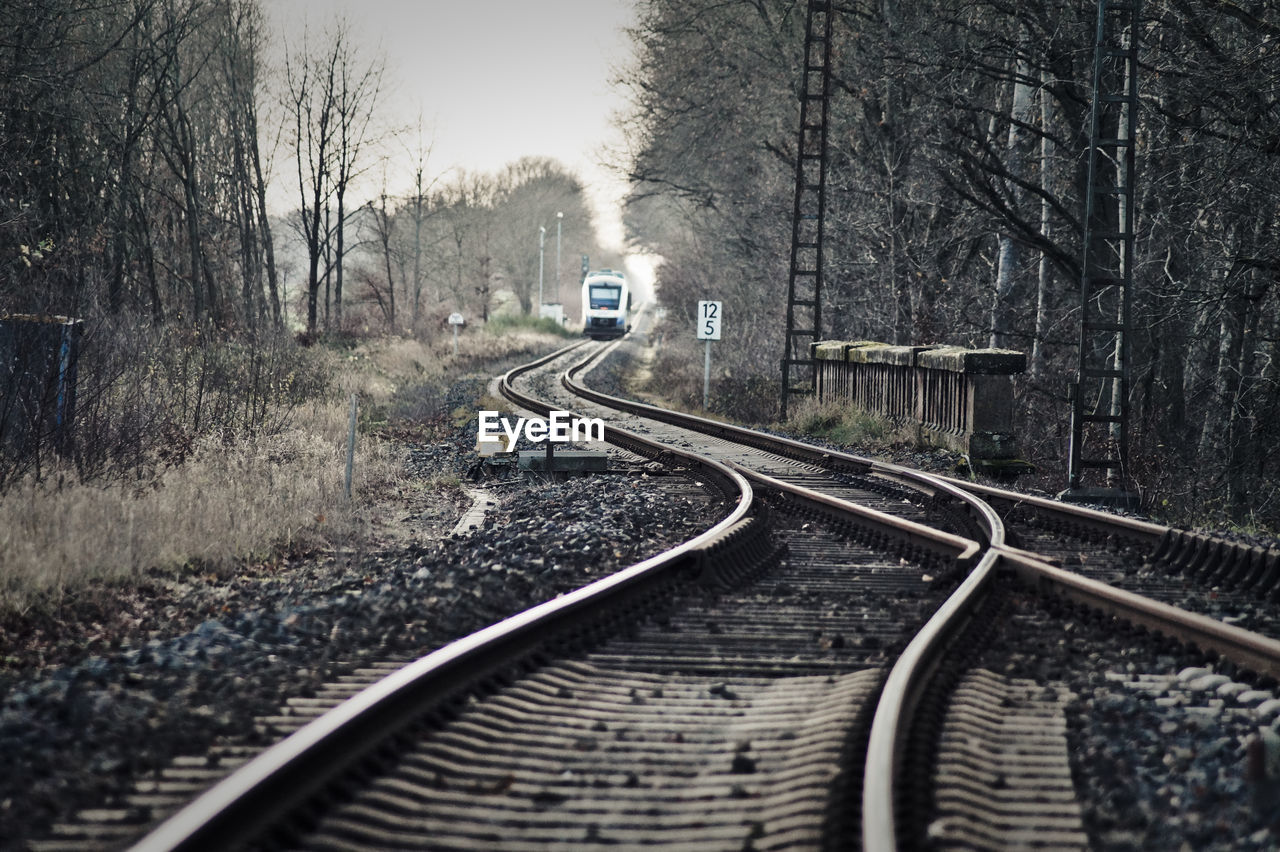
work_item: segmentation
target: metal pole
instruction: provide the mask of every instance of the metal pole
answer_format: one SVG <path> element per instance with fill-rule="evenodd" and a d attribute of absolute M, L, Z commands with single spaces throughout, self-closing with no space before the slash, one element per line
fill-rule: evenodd
<path fill-rule="evenodd" d="M 541 314 L 541 306 L 543 302 L 543 277 L 544 259 L 545 227 L 540 226 L 539 251 L 539 289 L 538 308 L 535 316 L 540 318 Z"/>
<path fill-rule="evenodd" d="M 351 501 L 351 490 L 358 406 L 358 399 L 356 394 L 352 394 L 350 400 L 349 436 L 345 475 L 345 496 L 347 501 Z"/>
<path fill-rule="evenodd" d="M 458 357 L 458 327 L 455 323 L 453 326 L 453 353 L 454 357 Z"/>
<path fill-rule="evenodd" d="M 563 212 L 557 212 L 557 224 L 556 279 L 556 296 L 557 302 L 561 301 L 560 289 L 561 287 L 561 244 Z"/>
<path fill-rule="evenodd" d="M 1068 494 L 1081 488 L 1087 467 L 1105 470 L 1105 484 L 1121 502 L 1131 498 L 1124 493 L 1128 479 L 1128 388 L 1131 377 L 1132 303 L 1134 277 L 1136 129 L 1140 103 L 1138 98 L 1139 2 L 1121 4 L 1098 0 L 1092 82 L 1080 289 L 1081 303 L 1078 366 L 1072 402 L 1068 452 Z"/>
<path fill-rule="evenodd" d="M 808 0 L 805 27 L 804 51 L 806 56 L 801 89 L 795 168 L 795 182 L 784 345 L 781 367 L 780 413 L 783 421 L 788 419 L 789 397 L 798 394 L 816 393 L 817 368 L 810 345 L 822 339 L 821 309 L 824 280 L 824 228 L 826 184 L 828 165 L 828 130 L 831 87 L 833 10 L 828 0 Z"/>
<path fill-rule="evenodd" d="M 704 384 L 703 407 L 704 411 L 708 409 L 709 405 L 709 384 L 711 357 L 711 339 L 707 338 L 706 343 L 704 369 Z"/>

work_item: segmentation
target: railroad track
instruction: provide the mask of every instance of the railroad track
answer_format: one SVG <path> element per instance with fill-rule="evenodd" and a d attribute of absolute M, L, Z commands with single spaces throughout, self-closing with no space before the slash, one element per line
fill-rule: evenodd
<path fill-rule="evenodd" d="M 1280 642 L 1069 570 L 1067 552 L 1107 553 L 1103 574 L 1129 565 L 1178 567 L 1189 576 L 1257 575 L 1241 595 L 1264 591 L 1277 556 L 937 477 L 598 394 L 580 378 L 611 348 L 589 343 L 508 373 L 502 393 L 531 412 L 609 405 L 608 441 L 672 472 L 691 474 L 727 507 L 723 519 L 696 539 L 576 592 L 542 605 L 383 676 L 376 668 L 360 675 L 374 684 L 341 683 L 292 715 L 310 722 L 192 802 L 137 845 L 140 850 L 227 847 L 511 849 L 655 845 L 733 849 L 1025 846 L 1080 848 L 1107 834 L 1107 804 L 1082 801 L 1073 778 L 1106 781 L 1070 754 L 1082 700 L 1068 681 L 1073 655 L 1110 661 L 1141 645 L 1174 670 L 1171 678 L 1143 681 L 1140 672 L 1113 672 L 1110 681 L 1156 699 L 1178 689 L 1198 695 L 1204 682 L 1274 697 Z M 1054 657 L 1055 630 L 1088 623 L 1098 638 L 1071 634 Z M 1038 637 L 1034 652 L 1008 650 L 1022 635 Z"/>

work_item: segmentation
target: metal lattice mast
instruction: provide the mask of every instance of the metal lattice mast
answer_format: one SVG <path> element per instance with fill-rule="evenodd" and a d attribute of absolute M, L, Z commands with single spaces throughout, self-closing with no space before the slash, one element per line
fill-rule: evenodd
<path fill-rule="evenodd" d="M 816 383 L 816 368 L 809 346 L 821 338 L 821 295 L 823 279 L 823 224 L 826 181 L 828 108 L 829 104 L 832 18 L 831 4 L 822 0 L 809 0 L 807 9 L 793 216 L 793 226 L 788 284 L 785 349 L 782 360 L 781 419 L 786 420 L 791 396 L 812 394 Z"/>
<path fill-rule="evenodd" d="M 1137 73 L 1139 0 L 1098 0 L 1081 281 L 1081 318 L 1077 380 L 1073 388 L 1069 465 L 1070 487 L 1081 488 L 1085 470 L 1105 470 L 1107 487 L 1124 489 L 1128 480 L 1129 389 L 1131 360 L 1135 198 L 1135 153 L 1138 110 Z"/>

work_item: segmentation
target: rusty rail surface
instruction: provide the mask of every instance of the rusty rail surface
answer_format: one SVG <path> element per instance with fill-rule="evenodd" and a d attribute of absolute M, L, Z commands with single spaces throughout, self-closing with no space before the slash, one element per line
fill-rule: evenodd
<path fill-rule="evenodd" d="M 902 806 L 898 793 L 903 751 L 919 706 L 954 639 L 962 633 L 998 577 L 1009 576 L 1039 592 L 1063 596 L 1221 655 L 1244 668 L 1280 678 L 1280 642 L 1059 570 L 1032 554 L 1007 545 L 1003 521 L 991 503 L 1053 513 L 1063 525 L 1075 525 L 1091 538 L 1122 538 L 1166 555 L 1180 547 L 1193 548 L 1201 561 L 1229 556 L 1230 548 L 1210 546 L 1164 527 L 925 474 L 759 432 L 613 397 L 585 387 L 579 379 L 610 347 L 599 347 L 561 374 L 566 388 L 598 403 L 840 471 L 868 474 L 909 483 L 937 500 L 964 505 L 981 541 L 949 534 L 658 443 L 624 429 L 606 426 L 606 440 L 651 456 L 678 457 L 716 481 L 725 494 L 737 493 L 735 509 L 712 529 L 672 550 L 472 635 L 419 660 L 270 749 L 160 827 L 136 848 L 144 850 L 218 848 L 244 841 L 265 825 L 262 802 L 278 798 L 296 807 L 319 792 L 338 771 L 355 768 L 368 759 L 369 742 L 387 742 L 388 731 L 411 730 L 430 708 L 475 686 L 486 674 L 505 669 L 553 636 L 585 631 L 602 618 L 598 608 L 604 600 L 613 608 L 640 604 L 672 576 L 698 570 L 763 525 L 752 518 L 752 482 L 828 513 L 847 517 L 882 543 L 897 538 L 904 549 L 970 569 L 968 575 L 905 648 L 887 676 L 874 713 L 862 773 L 862 845 L 867 850 L 897 850 Z M 580 342 L 506 374 L 502 394 L 522 406 L 545 413 L 550 407 L 512 387 L 512 378 L 575 349 Z M 1252 551 L 1244 567 L 1259 571 L 1268 565 Z"/>
<path fill-rule="evenodd" d="M 902 653 L 886 681 L 875 714 L 864 768 L 862 840 L 864 850 L 897 850 L 897 819 L 903 819 L 896 794 L 900 760 L 911 722 L 932 675 L 942 663 L 952 639 L 961 634 L 996 577 L 1007 574 L 1038 593 L 1061 596 L 1215 654 L 1245 669 L 1280 680 L 1280 641 L 1061 570 L 1032 554 L 1006 545 L 1003 524 L 992 503 L 1009 512 L 1020 508 L 1042 514 L 1054 527 L 1089 541 L 1126 542 L 1179 569 L 1208 574 L 1243 576 L 1255 582 L 1280 581 L 1280 552 L 1229 542 L 1084 507 L 919 472 L 692 415 L 674 412 L 592 391 L 575 378 L 603 355 L 604 349 L 566 371 L 561 382 L 573 392 L 609 406 L 837 470 L 856 470 L 904 480 L 961 499 L 981 524 L 985 539 L 980 558 L 972 551 L 963 558 L 976 562 L 972 572 Z M 777 489 L 781 484 L 756 474 L 753 480 Z"/>
<path fill-rule="evenodd" d="M 547 644 L 553 638 L 588 630 L 610 612 L 637 605 L 682 574 L 705 570 L 704 562 L 732 549 L 735 540 L 760 532 L 750 515 L 753 507 L 753 490 L 743 476 L 719 463 L 663 447 L 661 452 L 682 456 L 689 465 L 698 468 L 736 503 L 728 515 L 703 533 L 663 553 L 457 641 L 406 666 L 259 755 L 156 828 L 133 848 L 138 852 L 235 848 L 254 838 L 284 812 L 300 808 L 345 772 L 358 767 L 381 744 L 394 744 L 397 733 L 409 729 L 435 707 Z M 612 436 L 626 442 L 629 449 L 651 447 L 651 441 L 613 429 Z M 581 341 L 507 374 L 506 379 L 560 356 L 579 346 Z"/>

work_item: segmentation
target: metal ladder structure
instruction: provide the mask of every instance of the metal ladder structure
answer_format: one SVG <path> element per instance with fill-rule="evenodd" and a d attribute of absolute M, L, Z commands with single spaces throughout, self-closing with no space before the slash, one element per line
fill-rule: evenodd
<path fill-rule="evenodd" d="M 1081 316 L 1078 372 L 1073 388 L 1069 460 L 1069 489 L 1064 498 L 1106 498 L 1105 490 L 1123 501 L 1128 481 L 1128 445 L 1135 223 L 1135 148 L 1138 111 L 1137 64 L 1139 41 L 1139 0 L 1098 0 L 1081 276 Z M 1085 489 L 1084 474 L 1090 470 L 1106 471 L 1104 486 Z"/>
<path fill-rule="evenodd" d="M 827 164 L 827 136 L 831 62 L 832 4 L 823 0 L 809 0 L 807 7 L 799 128 L 796 161 L 796 175 L 786 317 L 785 349 L 781 363 L 781 420 L 787 420 L 790 397 L 813 395 L 816 383 L 816 366 L 810 346 L 821 338 L 821 298 L 823 279 L 823 225 Z"/>

